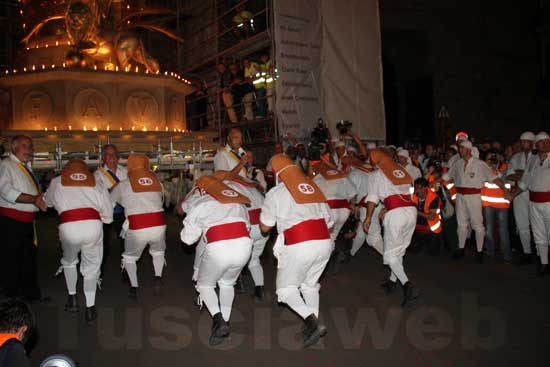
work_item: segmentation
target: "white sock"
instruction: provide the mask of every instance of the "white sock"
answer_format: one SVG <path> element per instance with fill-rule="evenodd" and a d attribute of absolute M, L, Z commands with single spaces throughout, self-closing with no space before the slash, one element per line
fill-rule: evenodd
<path fill-rule="evenodd" d="M 224 320 L 228 322 L 230 317 L 235 294 L 233 286 L 219 286 L 219 295 L 220 309 Z"/>
<path fill-rule="evenodd" d="M 306 304 L 310 310 L 310 311 L 314 313 L 316 317 L 318 317 L 319 311 L 319 301 L 320 303 L 319 289 L 311 288 L 301 288 L 301 293 Z"/>
<path fill-rule="evenodd" d="M 68 292 L 69 295 L 74 295 L 77 293 L 76 290 L 78 275 L 77 271 L 76 266 L 63 267 L 63 271 L 65 279 Z"/>
<path fill-rule="evenodd" d="M 543 244 L 537 244 L 537 247 L 539 252 L 540 260 L 542 265 L 548 265 L 548 246 Z"/>
<path fill-rule="evenodd" d="M 393 274 L 397 277 L 401 283 L 401 284 L 405 284 L 408 280 L 408 278 L 405 273 L 404 268 L 402 264 L 402 261 L 397 259 L 392 259 L 389 263 L 388 265 L 391 269 Z M 391 276 L 390 279 L 391 281 Z"/>
<path fill-rule="evenodd" d="M 97 283 L 97 279 L 98 278 L 95 277 L 91 278 L 86 278 L 85 277 L 83 286 L 84 290 L 84 293 L 86 301 L 86 307 L 91 307 L 95 305 L 95 299 Z"/>
<path fill-rule="evenodd" d="M 162 276 L 162 272 L 165 264 L 165 260 L 164 253 L 160 254 L 156 254 L 152 256 L 152 259 L 154 268 L 155 276 L 160 277 Z"/>
<path fill-rule="evenodd" d="M 134 262 L 125 262 L 124 265 L 125 270 L 126 270 L 132 287 L 138 287 L 137 270 L 137 264 Z"/>
<path fill-rule="evenodd" d="M 286 303 L 288 306 L 304 319 L 305 319 L 313 313 L 308 306 L 307 306 L 302 298 L 298 289 L 294 289 L 288 293 L 285 298 L 282 302 Z"/>
<path fill-rule="evenodd" d="M 252 261 L 248 264 L 248 268 L 250 272 L 253 279 L 255 285 L 258 286 L 264 286 L 264 276 L 263 269 L 259 260 L 259 259 L 253 262 Z"/>
<path fill-rule="evenodd" d="M 531 254 L 531 234 L 529 229 L 527 230 L 523 230 L 519 231 L 519 234 L 520 240 L 522 244 L 524 254 Z"/>
<path fill-rule="evenodd" d="M 202 303 L 206 306 L 212 316 L 220 312 L 219 300 L 215 290 L 213 287 L 197 287 L 197 291 L 199 292 Z"/>
<path fill-rule="evenodd" d="M 397 277 L 396 277 L 395 273 L 392 272 L 394 271 L 390 271 L 390 275 L 389 280 L 393 282 L 396 282 L 397 281 Z"/>

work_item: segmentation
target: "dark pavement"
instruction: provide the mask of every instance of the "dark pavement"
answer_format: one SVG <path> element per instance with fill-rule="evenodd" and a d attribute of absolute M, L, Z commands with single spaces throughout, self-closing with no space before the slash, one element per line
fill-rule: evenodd
<path fill-rule="evenodd" d="M 97 294 L 98 322 L 93 327 L 85 324 L 83 311 L 76 315 L 63 312 L 66 295 L 64 277 L 53 278 L 60 259 L 60 249 L 57 238 L 57 218 L 43 215 L 37 223 L 40 242 L 39 267 L 42 289 L 53 299 L 49 304 L 33 306 L 37 316 L 39 334 L 30 355 L 34 366 L 50 354 L 65 353 L 84 366 L 284 366 L 469 366 L 544 366 L 544 357 L 550 361 L 550 277 L 532 280 L 533 266 L 520 267 L 488 259 L 480 266 L 470 254 L 456 262 L 447 252 L 435 257 L 424 254 L 408 254 L 405 259 L 408 276 L 423 292 L 421 299 L 404 309 L 400 307 L 401 290 L 388 297 L 378 288 L 387 274 L 379 255 L 365 245 L 352 261 L 343 265 L 337 274 L 324 276 L 321 285 L 321 312 L 329 333 L 314 349 L 302 350 L 300 339 L 301 320 L 286 308 L 277 305 L 274 293 L 275 264 L 268 246 L 263 259 L 269 301 L 259 305 L 247 294 L 236 296 L 231 322 L 232 336 L 226 343 L 214 348 L 208 346 L 211 319 L 206 309 L 201 312 L 192 304 L 195 294 L 191 280 L 193 257 L 192 248 L 182 245 L 179 239 L 180 220 L 169 218 L 167 265 L 164 275 L 164 294 L 159 297 L 154 296 L 152 288 L 153 269 L 148 251 L 144 252 L 138 268 L 144 303 L 139 305 L 127 298 L 127 285 L 121 282 L 118 249 L 113 248 L 102 290 Z M 78 288 L 81 306 L 85 304 L 80 278 Z M 245 276 L 249 290 L 253 289 L 250 276 Z"/>

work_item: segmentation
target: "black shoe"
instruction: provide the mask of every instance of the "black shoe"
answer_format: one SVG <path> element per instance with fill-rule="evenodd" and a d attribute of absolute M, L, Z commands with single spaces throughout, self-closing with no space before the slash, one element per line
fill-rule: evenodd
<path fill-rule="evenodd" d="M 129 292 L 129 298 L 133 299 L 134 300 L 138 303 L 141 303 L 141 296 L 140 292 L 139 287 L 130 287 Z"/>
<path fill-rule="evenodd" d="M 154 281 L 153 287 L 154 291 L 154 294 L 157 295 L 157 296 L 162 294 L 163 282 L 161 277 L 159 276 L 155 276 Z"/>
<path fill-rule="evenodd" d="M 246 288 L 242 277 L 241 274 L 238 278 L 234 287 L 236 292 L 237 293 L 241 294 L 246 293 Z"/>
<path fill-rule="evenodd" d="M 454 253 L 454 257 L 455 259 L 459 259 L 463 257 L 464 257 L 464 249 L 458 248 L 457 248 Z"/>
<path fill-rule="evenodd" d="M 550 274 L 550 269 L 549 265 L 545 264 L 546 265 L 540 265 L 535 275 L 535 277 L 539 278 Z"/>
<path fill-rule="evenodd" d="M 477 260 L 479 264 L 482 264 L 484 261 L 484 254 L 481 250 L 481 252 L 477 252 Z"/>
<path fill-rule="evenodd" d="M 521 266 L 534 263 L 534 258 L 533 254 L 523 254 L 513 263 L 519 266 Z"/>
<path fill-rule="evenodd" d="M 224 339 L 228 337 L 230 333 L 230 329 L 228 323 L 223 319 L 221 311 L 213 316 L 212 332 L 209 340 L 209 344 L 213 346 L 218 345 L 222 343 Z"/>
<path fill-rule="evenodd" d="M 402 308 L 403 307 L 416 299 L 420 296 L 420 290 L 413 286 L 413 284 L 409 281 L 403 285 L 403 300 L 401 304 Z"/>
<path fill-rule="evenodd" d="M 316 344 L 322 336 L 326 335 L 326 326 L 322 325 L 314 314 L 310 314 L 305 320 L 305 328 L 303 329 L 304 345 L 305 348 Z"/>
<path fill-rule="evenodd" d="M 256 286 L 255 289 L 253 296 L 256 302 L 260 303 L 264 302 L 265 298 L 264 290 L 264 286 Z"/>
<path fill-rule="evenodd" d="M 93 325 L 98 316 L 97 313 L 96 308 L 95 306 L 91 306 L 86 308 L 85 319 L 87 324 L 89 325 Z"/>
<path fill-rule="evenodd" d="M 388 279 L 383 283 L 380 286 L 381 289 L 388 295 L 392 294 L 395 292 L 396 282 L 392 281 Z"/>
<path fill-rule="evenodd" d="M 75 313 L 79 312 L 79 309 L 77 295 L 69 295 L 67 301 L 65 305 L 64 310 L 71 313 Z"/>

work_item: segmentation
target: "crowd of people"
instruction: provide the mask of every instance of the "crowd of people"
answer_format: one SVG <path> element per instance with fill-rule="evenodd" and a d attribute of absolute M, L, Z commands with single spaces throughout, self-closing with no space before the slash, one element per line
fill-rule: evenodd
<path fill-rule="evenodd" d="M 193 189 L 177 207 L 184 218 L 180 236 L 183 244 L 196 245 L 192 281 L 197 292 L 197 305 L 206 307 L 212 316 L 211 346 L 222 343 L 230 334 L 229 322 L 237 284 L 243 268 L 248 267 L 255 285 L 254 298 L 263 303 L 265 284 L 261 256 L 271 235 L 274 255 L 278 262 L 275 288 L 278 301 L 287 305 L 304 320 L 303 335 L 304 347 L 313 345 L 328 332 L 319 319 L 320 279 L 327 268 L 351 260 L 366 243 L 379 253 L 389 272 L 381 287 L 388 294 L 402 288 L 402 306 L 406 306 L 422 294 L 409 278 L 403 260 L 406 253 L 426 250 L 434 256 L 446 247 L 458 260 L 464 257 L 468 241 L 472 241 L 477 262 L 500 254 L 505 262 L 537 264 L 537 278 L 549 274 L 548 249 L 550 242 L 550 138 L 546 132 L 521 134 L 518 143 L 504 149 L 498 144 L 474 144 L 465 133 L 457 135 L 456 143 L 445 149 L 433 146 L 378 146 L 373 142 L 365 144 L 351 131 L 351 125 L 341 124 L 339 139 L 316 139 L 308 146 L 287 135 L 264 171 L 255 167 L 253 155 L 243 147 L 242 132 L 235 127 L 229 131 L 226 144 L 214 156 L 214 173 L 198 178 Z M 98 316 L 95 304 L 97 286 L 101 281 L 105 260 L 114 249 L 110 240 L 113 229 L 119 238 L 122 265 L 129 287 L 129 298 L 142 303 L 137 263 L 148 245 L 154 269 L 154 292 L 162 293 L 167 228 L 163 211 L 163 188 L 145 155 L 129 155 L 127 166 L 119 165 L 116 145 L 103 146 L 103 164 L 93 174 L 82 160 L 70 160 L 44 193 L 30 168 L 34 150 L 31 137 L 20 135 L 11 140 L 11 155 L 0 163 L 0 228 L 5 238 L 0 267 L 2 274 L 2 295 L 10 300 L 18 296 L 29 302 L 46 302 L 36 275 L 36 235 L 34 223 L 36 212 L 53 207 L 60 215 L 59 236 L 63 253 L 59 270 L 64 274 L 68 296 L 65 306 L 66 312 L 76 312 L 80 309 L 77 287 L 77 265 L 82 275 L 86 322 L 93 325 Z M 15 324 L 0 342 L 20 338 L 28 331 Z M 515 222 L 521 245 L 513 251 L 509 220 Z"/>

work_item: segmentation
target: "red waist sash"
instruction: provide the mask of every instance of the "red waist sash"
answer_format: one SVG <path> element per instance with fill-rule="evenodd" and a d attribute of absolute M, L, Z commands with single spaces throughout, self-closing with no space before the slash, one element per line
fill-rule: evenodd
<path fill-rule="evenodd" d="M 550 192 L 539 192 L 529 191 L 529 199 L 531 202 L 538 203 L 546 203 L 550 202 Z"/>
<path fill-rule="evenodd" d="M 35 215 L 35 212 L 29 212 L 17 210 L 18 209 L 0 207 L 0 216 L 2 216 L 10 218 L 14 220 L 26 223 L 32 223 L 34 219 Z"/>
<path fill-rule="evenodd" d="M 324 219 L 315 219 L 311 220 L 307 220 L 295 225 L 292 227 L 284 231 L 285 241 L 285 245 L 292 245 L 303 242 L 307 241 L 316 240 L 321 240 L 330 239 L 330 235 L 326 223 Z"/>
<path fill-rule="evenodd" d="M 457 187 L 456 189 L 458 194 L 465 195 L 470 195 L 481 194 L 481 189 L 475 188 L 461 187 Z"/>
<path fill-rule="evenodd" d="M 248 211 L 250 222 L 251 225 L 258 225 L 260 224 L 260 220 L 261 208 L 256 208 L 258 209 L 253 209 Z"/>
<path fill-rule="evenodd" d="M 331 200 L 327 200 L 327 203 L 331 209 L 350 209 L 350 207 L 348 201 L 344 199 L 335 199 Z"/>
<path fill-rule="evenodd" d="M 78 209 L 67 210 L 61 213 L 60 214 L 61 223 L 73 222 L 77 221 L 90 220 L 102 220 L 98 211 L 92 208 L 76 208 Z"/>
<path fill-rule="evenodd" d="M 163 212 L 155 212 L 151 213 L 146 213 L 140 214 L 128 215 L 129 227 L 130 230 L 136 230 L 153 227 L 165 225 L 165 221 L 164 217 Z"/>
<path fill-rule="evenodd" d="M 391 195 L 384 199 L 384 204 L 387 210 L 389 211 L 397 208 L 404 207 L 415 207 L 414 203 L 410 197 L 410 195 Z"/>
<path fill-rule="evenodd" d="M 245 237 L 250 238 L 249 232 L 246 226 L 246 222 L 233 222 L 210 227 L 206 233 L 206 238 L 208 243 L 211 243 L 224 240 L 228 240 Z"/>

